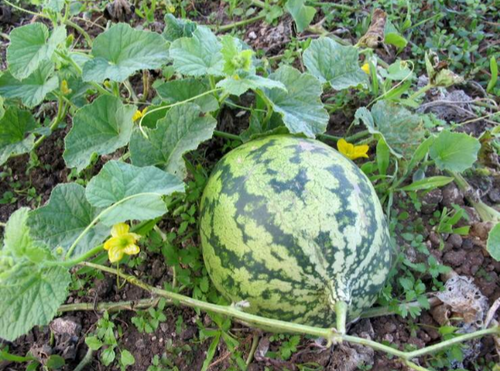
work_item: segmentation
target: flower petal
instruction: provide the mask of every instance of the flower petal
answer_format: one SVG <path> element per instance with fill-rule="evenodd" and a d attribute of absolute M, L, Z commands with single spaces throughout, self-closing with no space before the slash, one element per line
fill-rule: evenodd
<path fill-rule="evenodd" d="M 118 246 L 113 246 L 108 252 L 108 257 L 111 263 L 114 263 L 120 261 L 123 257 L 124 253 L 124 249 L 122 247 Z"/>
<path fill-rule="evenodd" d="M 124 235 L 128 233 L 130 228 L 128 224 L 124 223 L 119 223 L 114 225 L 111 231 L 111 235 L 114 237 L 116 237 Z"/>
<path fill-rule="evenodd" d="M 123 251 L 126 254 L 131 255 L 135 255 L 139 253 L 140 251 L 140 247 L 134 244 L 129 244 L 131 245 L 127 245 Z"/>
<path fill-rule="evenodd" d="M 122 240 L 120 237 L 112 237 L 105 242 L 103 247 L 104 247 L 105 250 L 109 250 L 113 248 L 120 247 L 123 245 Z"/>

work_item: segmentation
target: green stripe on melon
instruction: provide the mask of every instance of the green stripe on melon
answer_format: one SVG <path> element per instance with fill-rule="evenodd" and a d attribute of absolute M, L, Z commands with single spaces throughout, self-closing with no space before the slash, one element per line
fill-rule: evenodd
<path fill-rule="evenodd" d="M 314 140 L 282 135 L 262 138 L 242 145 L 224 156 L 216 166 L 208 182 L 201 201 L 201 236 L 204 260 L 211 278 L 218 290 L 234 302 L 246 300 L 250 304 L 246 311 L 267 317 L 315 326 L 329 327 L 335 324 L 334 304 L 341 300 L 349 305 L 349 317 L 356 317 L 363 309 L 371 306 L 383 286 L 391 265 L 391 248 L 388 230 L 379 200 L 370 182 L 357 166 L 329 146 Z"/>

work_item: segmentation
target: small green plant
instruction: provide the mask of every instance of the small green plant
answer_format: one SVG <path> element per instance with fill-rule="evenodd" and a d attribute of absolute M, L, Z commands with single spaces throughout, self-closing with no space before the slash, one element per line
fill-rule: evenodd
<path fill-rule="evenodd" d="M 163 311 L 167 302 L 163 299 L 160 299 L 156 307 L 151 307 L 144 311 L 138 311 L 136 316 L 132 317 L 131 321 L 137 328 L 141 333 L 151 333 L 157 330 L 159 325 L 167 319 Z"/>
<path fill-rule="evenodd" d="M 100 359 L 104 366 L 109 366 L 116 361 L 120 370 L 124 371 L 129 366 L 134 364 L 135 360 L 132 354 L 128 350 L 120 348 L 118 342 L 115 332 L 119 334 L 121 333 L 121 328 L 116 326 L 109 316 L 108 312 L 104 312 L 103 316 L 99 319 L 94 335 L 85 338 L 85 342 L 89 348 L 95 351 L 102 349 L 100 355 Z M 119 353 L 119 358 L 116 354 L 117 350 Z"/>

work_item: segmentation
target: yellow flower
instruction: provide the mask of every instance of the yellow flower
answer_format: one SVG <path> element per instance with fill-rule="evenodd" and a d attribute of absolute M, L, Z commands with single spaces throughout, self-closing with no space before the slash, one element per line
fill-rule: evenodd
<path fill-rule="evenodd" d="M 142 118 L 145 114 L 147 110 L 147 107 L 141 111 L 137 109 L 133 116 L 133 121 L 136 121 Z"/>
<path fill-rule="evenodd" d="M 69 89 L 68 84 L 66 80 L 62 80 L 60 89 L 63 95 L 66 95 L 71 93 L 72 91 L 73 90 Z"/>
<path fill-rule="evenodd" d="M 370 73 L 370 67 L 369 63 L 365 63 L 361 68 L 365 73 L 369 75 Z"/>
<path fill-rule="evenodd" d="M 108 251 L 108 256 L 111 263 L 118 262 L 123 258 L 124 254 L 131 255 L 135 255 L 140 252 L 140 248 L 136 244 L 137 241 L 141 236 L 137 234 L 129 232 L 130 227 L 125 223 L 119 223 L 114 225 L 111 231 L 111 238 L 107 240 L 104 244 L 104 249 Z"/>
<path fill-rule="evenodd" d="M 170 4 L 167 8 L 167 11 L 170 13 L 174 13 L 175 11 L 175 6 L 171 5 Z"/>
<path fill-rule="evenodd" d="M 367 153 L 369 149 L 369 145 L 364 145 L 356 146 L 348 142 L 343 138 L 338 141 L 337 145 L 338 151 L 344 155 L 345 156 L 352 160 L 362 157 L 368 158 L 368 157 Z"/>

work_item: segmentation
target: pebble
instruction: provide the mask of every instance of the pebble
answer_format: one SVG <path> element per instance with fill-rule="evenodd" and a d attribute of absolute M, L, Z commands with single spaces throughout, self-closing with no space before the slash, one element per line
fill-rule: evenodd
<path fill-rule="evenodd" d="M 384 326 L 384 331 L 387 333 L 391 333 L 396 331 L 397 330 L 397 326 L 392 322 L 386 322 L 386 324 Z"/>
<path fill-rule="evenodd" d="M 456 248 L 460 248 L 462 246 L 463 240 L 461 236 L 457 234 L 451 234 L 448 239 L 447 242 L 449 242 L 452 246 Z"/>
<path fill-rule="evenodd" d="M 249 38 L 255 40 L 257 37 L 256 33 L 253 31 L 251 31 L 248 35 Z"/>
<path fill-rule="evenodd" d="M 453 204 L 460 205 L 464 205 L 464 198 L 463 194 L 454 183 L 451 183 L 447 185 L 442 189 L 442 194 L 443 198 L 441 202 L 442 205 L 450 209 L 453 208 Z"/>
<path fill-rule="evenodd" d="M 136 341 L 135 346 L 138 349 L 144 349 L 146 347 L 145 343 L 143 339 L 140 339 Z"/>
<path fill-rule="evenodd" d="M 436 210 L 438 205 L 443 199 L 443 197 L 441 189 L 435 189 L 429 192 L 423 197 L 421 210 L 423 214 L 427 214 L 427 215 L 431 214 Z"/>
<path fill-rule="evenodd" d="M 443 257 L 443 262 L 448 265 L 450 265 L 453 267 L 458 267 L 462 265 L 465 261 L 466 255 L 466 251 L 462 250 L 452 250 L 447 252 L 446 252 Z"/>

